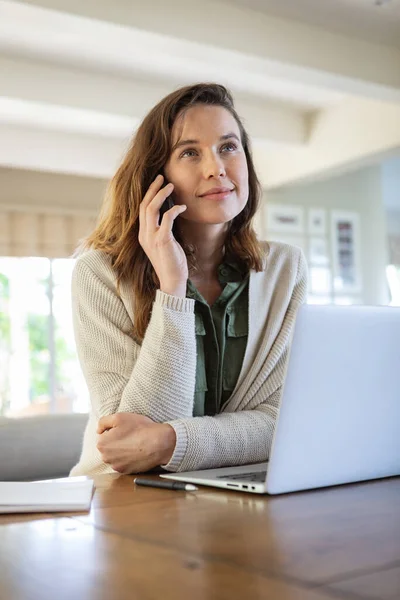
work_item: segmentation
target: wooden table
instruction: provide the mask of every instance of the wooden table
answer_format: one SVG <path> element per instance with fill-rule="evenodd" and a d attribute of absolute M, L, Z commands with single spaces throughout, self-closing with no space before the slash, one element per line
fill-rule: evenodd
<path fill-rule="evenodd" d="M 90 514 L 14 515 L 0 516 L 0 600 L 122 600 L 231 599 L 310 600 L 349 599 L 400 600 L 400 479 L 397 478 L 275 497 L 261 496 L 202 487 L 198 492 L 181 492 L 134 486 L 132 476 L 105 475 L 95 478 L 96 489 Z"/>

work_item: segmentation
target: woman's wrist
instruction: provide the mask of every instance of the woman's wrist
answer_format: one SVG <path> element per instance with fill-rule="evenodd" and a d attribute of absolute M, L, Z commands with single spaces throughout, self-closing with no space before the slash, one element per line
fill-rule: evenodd
<path fill-rule="evenodd" d="M 178 284 L 165 284 L 161 283 L 160 285 L 160 289 L 162 292 L 172 296 L 182 297 L 186 297 L 186 282 Z"/>
<path fill-rule="evenodd" d="M 169 463 L 174 453 L 176 445 L 176 434 L 174 428 L 170 425 L 166 423 L 162 424 L 163 430 L 162 446 L 160 449 L 160 458 L 159 465 L 165 465 Z"/>

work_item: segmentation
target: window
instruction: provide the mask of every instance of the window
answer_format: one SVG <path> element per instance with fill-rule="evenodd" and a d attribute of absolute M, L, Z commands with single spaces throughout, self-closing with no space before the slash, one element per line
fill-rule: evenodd
<path fill-rule="evenodd" d="M 74 263 L 73 259 L 23 258 L 3 258 L 0 262 L 0 415 L 17 417 L 53 412 L 86 412 L 89 408 L 89 398 L 87 388 L 77 358 L 73 332 L 71 306 L 71 276 Z"/>
<path fill-rule="evenodd" d="M 393 306 L 400 306 L 400 265 L 387 265 L 386 274 L 389 287 L 390 291 L 391 298 L 390 305 Z"/>

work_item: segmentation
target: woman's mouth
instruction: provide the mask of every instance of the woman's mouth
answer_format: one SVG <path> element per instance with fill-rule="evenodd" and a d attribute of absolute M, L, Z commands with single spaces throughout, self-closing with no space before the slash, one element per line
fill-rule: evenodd
<path fill-rule="evenodd" d="M 201 194 L 200 193 L 200 197 L 212 200 L 223 200 L 229 197 L 233 191 L 233 189 L 230 189 L 226 187 L 214 187 Z"/>

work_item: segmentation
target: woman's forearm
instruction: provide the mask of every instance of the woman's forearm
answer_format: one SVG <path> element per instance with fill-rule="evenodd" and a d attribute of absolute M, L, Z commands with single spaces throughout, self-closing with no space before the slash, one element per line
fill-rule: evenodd
<path fill-rule="evenodd" d="M 119 412 L 130 412 L 147 416 L 157 423 L 192 416 L 196 368 L 196 349 L 194 300 L 183 297 L 173 297 L 158 290 L 153 305 L 151 318 L 141 345 L 132 338 L 132 322 L 122 301 L 106 278 L 102 279 L 82 260 L 78 260 L 73 276 L 74 329 L 78 353 L 89 390 L 93 410 L 97 418 Z"/>
<path fill-rule="evenodd" d="M 164 422 L 174 419 L 192 416 L 196 367 L 196 343 L 194 329 L 194 312 L 190 312 L 187 298 L 173 297 L 158 291 L 150 322 L 137 359 L 128 382 L 123 392 L 118 408 L 118 412 L 133 412 L 145 415 L 157 422 Z M 187 312 L 179 312 L 179 306 L 183 311 L 186 306 Z"/>

